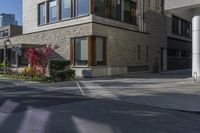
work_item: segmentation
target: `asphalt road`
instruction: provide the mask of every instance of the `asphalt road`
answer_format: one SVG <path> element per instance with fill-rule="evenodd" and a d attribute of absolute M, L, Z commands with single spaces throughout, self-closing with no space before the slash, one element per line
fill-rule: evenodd
<path fill-rule="evenodd" d="M 115 81 L 119 82 L 118 79 L 112 80 L 109 83 L 107 78 L 104 84 L 101 82 L 101 87 L 97 87 L 92 90 L 92 86 L 94 87 L 90 80 L 84 81 L 75 81 L 64 84 L 46 85 L 18 85 L 11 82 L 7 82 L 6 80 L 0 80 L 0 133 L 200 133 L 200 113 L 196 112 L 182 111 L 171 109 L 160 108 L 159 106 L 151 106 L 138 104 L 125 100 L 115 99 L 115 95 L 118 96 L 115 89 L 119 90 L 124 87 L 124 89 L 130 88 L 130 84 L 120 83 L 112 83 Z M 103 81 L 98 79 L 96 82 Z"/>

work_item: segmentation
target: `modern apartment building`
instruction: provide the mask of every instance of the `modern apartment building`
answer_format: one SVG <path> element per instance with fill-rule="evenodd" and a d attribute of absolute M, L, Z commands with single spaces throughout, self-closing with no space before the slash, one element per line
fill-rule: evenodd
<path fill-rule="evenodd" d="M 17 25 L 17 20 L 16 22 L 15 15 L 13 14 L 9 14 L 1 13 L 0 16 L 0 27 L 2 27 L 12 25 Z"/>
<path fill-rule="evenodd" d="M 140 71 L 146 71 L 155 72 L 168 70 L 168 67 L 172 69 L 177 69 L 173 62 L 174 61 L 171 57 L 174 53 L 171 47 L 175 44 L 181 43 L 177 47 L 182 48 L 181 44 L 185 42 L 188 46 L 178 54 L 182 57 L 188 56 L 187 60 L 189 63 L 191 59 L 188 55 L 188 49 L 190 49 L 191 35 L 188 30 L 184 31 L 180 30 L 180 33 L 175 34 L 168 30 L 167 25 L 170 26 L 170 23 L 174 22 L 172 17 L 165 14 L 163 10 L 164 6 L 164 0 L 81 0 L 33 0 L 31 1 L 23 0 L 23 35 L 10 38 L 11 42 L 17 45 L 21 44 L 32 45 L 56 45 L 60 48 L 57 49 L 55 58 L 60 59 L 66 59 L 71 61 L 71 67 L 76 70 L 77 76 L 93 77 L 98 76 L 120 75 Z M 4 43 L 4 39 L 0 39 L 0 43 Z M 187 28 L 188 23 L 184 21 L 186 28 Z M 176 58 L 177 62 L 183 58 Z M 190 62 L 189 64 L 185 67 L 190 67 Z M 177 29 L 173 29 L 175 33 Z"/>
<path fill-rule="evenodd" d="M 193 71 L 192 73 L 194 78 L 196 79 L 200 79 L 200 35 L 200 1 L 198 0 L 166 0 L 165 3 L 165 9 L 167 12 L 175 14 L 175 15 L 180 17 L 189 22 L 192 22 L 192 29 L 190 25 L 190 32 L 188 32 L 189 26 L 189 24 L 186 24 L 187 34 L 190 35 L 192 34 L 192 67 Z"/>

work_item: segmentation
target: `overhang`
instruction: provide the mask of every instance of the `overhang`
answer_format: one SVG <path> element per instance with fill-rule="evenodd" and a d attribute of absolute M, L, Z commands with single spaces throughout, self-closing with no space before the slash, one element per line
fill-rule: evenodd
<path fill-rule="evenodd" d="M 44 44 L 14 44 L 10 45 L 7 45 L 7 48 L 10 49 L 14 47 L 23 48 L 39 48 L 46 47 L 46 45 Z M 2 45 L 0 45 L 0 49 L 4 49 L 4 46 Z"/>
<path fill-rule="evenodd" d="M 193 15 L 193 10 L 197 8 L 200 8 L 200 0 L 165 0 L 165 11 L 169 12 L 176 15 L 186 19 L 189 20 L 191 20 Z"/>

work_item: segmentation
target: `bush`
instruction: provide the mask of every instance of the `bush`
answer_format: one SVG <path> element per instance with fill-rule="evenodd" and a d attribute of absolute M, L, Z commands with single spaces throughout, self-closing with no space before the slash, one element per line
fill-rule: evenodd
<path fill-rule="evenodd" d="M 31 67 L 28 67 L 24 68 L 24 69 L 20 74 L 19 72 L 19 76 L 23 79 L 25 78 L 26 79 L 36 80 L 40 80 L 44 78 L 45 76 L 41 71 L 34 69 L 31 68 Z"/>
<path fill-rule="evenodd" d="M 69 66 L 70 62 L 71 61 L 63 60 L 50 60 L 48 63 L 49 70 L 56 70 L 54 71 L 59 70 L 64 70 Z"/>
<path fill-rule="evenodd" d="M 3 69 L 4 65 L 3 63 L 0 63 L 0 70 Z"/>
<path fill-rule="evenodd" d="M 69 67 L 70 61 L 64 60 L 52 60 L 48 62 L 48 66 L 50 74 L 50 76 L 52 79 L 56 79 L 54 78 L 61 80 L 70 79 L 74 78 L 72 70 L 69 69 Z"/>
<path fill-rule="evenodd" d="M 75 75 L 75 71 L 70 69 L 66 69 L 68 70 L 59 70 L 55 72 L 55 79 L 59 81 L 70 80 L 70 79 L 74 79 Z"/>

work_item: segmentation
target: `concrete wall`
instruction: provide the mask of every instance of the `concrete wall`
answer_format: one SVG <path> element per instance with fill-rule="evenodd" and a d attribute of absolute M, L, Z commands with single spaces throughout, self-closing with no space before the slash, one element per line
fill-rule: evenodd
<path fill-rule="evenodd" d="M 200 1 L 198 0 L 165 0 L 165 10 L 175 9 L 184 7 L 197 6 L 200 4 Z"/>

